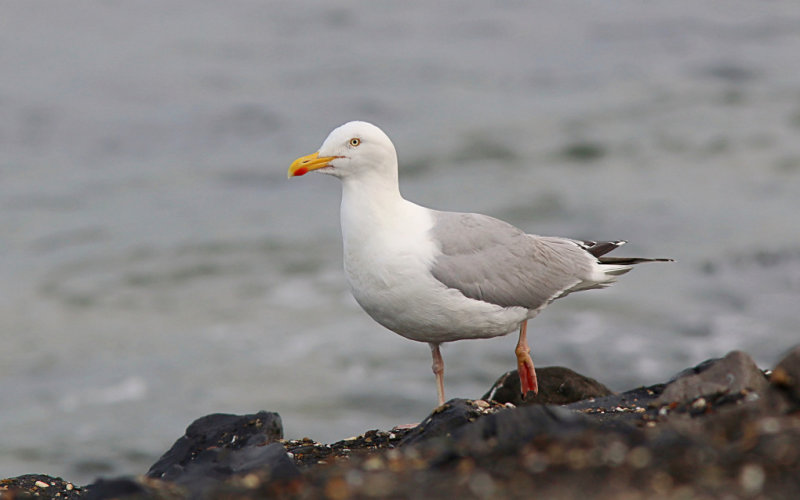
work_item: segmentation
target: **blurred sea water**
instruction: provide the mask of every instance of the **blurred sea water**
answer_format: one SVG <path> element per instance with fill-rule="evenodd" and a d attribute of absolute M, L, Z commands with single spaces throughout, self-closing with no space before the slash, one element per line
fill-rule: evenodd
<path fill-rule="evenodd" d="M 800 78 L 800 10 L 793 1 L 705 3 L 501 2 L 490 8 L 483 2 L 304 2 L 163 2 L 3 3 L 0 12 L 0 477 L 42 472 L 85 484 L 100 476 L 143 473 L 195 418 L 212 412 L 278 411 L 288 436 L 333 441 L 371 429 L 418 421 L 435 406 L 435 389 L 427 346 L 402 339 L 368 319 L 349 295 L 341 268 L 337 180 L 313 175 L 286 181 L 286 168 L 295 157 L 314 151 L 333 127 L 352 119 L 372 120 L 391 136 L 400 154 L 402 193 L 415 202 L 441 209 L 482 212 L 500 217 L 530 232 L 590 239 L 621 238 L 631 241 L 619 254 L 676 258 L 676 264 L 642 266 L 609 290 L 573 295 L 552 305 L 529 326 L 536 366 L 565 365 L 620 390 L 665 380 L 678 370 L 735 349 L 746 350 L 766 369 L 800 339 Z M 479 397 L 502 372 L 514 368 L 514 337 L 445 345 L 447 397 Z"/>

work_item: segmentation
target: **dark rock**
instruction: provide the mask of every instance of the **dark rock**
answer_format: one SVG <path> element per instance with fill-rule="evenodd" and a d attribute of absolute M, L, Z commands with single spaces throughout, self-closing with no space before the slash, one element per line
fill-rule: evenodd
<path fill-rule="evenodd" d="M 556 438 L 566 437 L 590 428 L 594 428 L 598 425 L 579 413 L 562 407 L 547 405 L 537 405 L 500 412 L 486 416 L 475 422 L 457 429 L 452 436 L 454 449 L 462 456 L 474 456 L 488 452 L 505 454 L 514 453 L 537 436 L 546 435 Z"/>
<path fill-rule="evenodd" d="M 595 397 L 600 397 L 613 394 L 608 388 L 594 379 L 579 374 L 568 368 L 557 367 L 545 367 L 536 369 L 537 377 L 539 384 L 539 392 L 535 395 L 530 394 L 523 399 L 517 370 L 510 371 L 501 376 L 487 393 L 481 397 L 485 400 L 492 400 L 502 403 L 511 403 L 517 406 L 532 404 L 550 404 L 563 405 Z"/>
<path fill-rule="evenodd" d="M 701 411 L 692 412 L 690 407 L 678 407 L 668 413 L 659 420 L 659 427 L 672 429 L 685 436 L 691 436 L 695 441 L 722 446 L 739 441 L 753 435 L 760 433 L 762 428 L 768 428 L 767 419 L 774 420 L 783 418 L 782 409 L 786 407 L 770 397 L 765 398 L 759 397 L 753 393 L 755 397 L 749 398 L 714 400 L 706 400 Z"/>
<path fill-rule="evenodd" d="M 238 450 L 238 453 L 232 453 L 229 458 L 231 471 L 235 474 L 240 474 L 260 469 L 263 477 L 265 471 L 269 480 L 290 480 L 300 476 L 300 471 L 287 454 L 284 446 L 280 443 L 273 443 L 266 446 L 252 446 Z"/>
<path fill-rule="evenodd" d="M 200 456 L 206 451 L 216 449 L 236 450 L 246 447 L 258 446 L 273 442 L 283 437 L 282 423 L 279 414 L 262 411 L 256 414 L 245 415 L 213 414 L 197 419 L 188 427 L 184 436 L 177 440 L 170 450 L 165 453 L 147 472 L 148 477 L 174 480 L 188 464 L 196 460 L 209 460 L 208 455 Z M 242 456 L 238 460 L 245 460 Z"/>
<path fill-rule="evenodd" d="M 769 385 L 767 380 L 763 373 L 748 355 L 740 351 L 733 351 L 721 359 L 711 360 L 702 363 L 690 371 L 685 371 L 667 385 L 662 393 L 652 404 L 656 406 L 671 404 L 686 404 L 703 397 L 714 397 L 722 395 L 743 395 L 749 392 L 764 393 Z"/>
<path fill-rule="evenodd" d="M 172 483 L 155 479 L 150 479 L 143 477 L 101 479 L 83 489 L 85 494 L 79 498 L 90 500 L 122 499 L 127 500 L 180 500 L 188 498 L 195 498 L 199 496 L 199 490 L 195 489 L 193 493 L 188 489 Z"/>
<path fill-rule="evenodd" d="M 171 468 L 163 475 L 162 479 L 168 481 L 187 486 L 190 491 L 202 491 L 216 484 L 227 480 L 235 476 L 242 476 L 248 473 L 257 471 L 264 481 L 279 480 L 292 480 L 301 474 L 299 469 L 289 457 L 281 443 L 273 443 L 265 446 L 259 445 L 243 447 L 235 450 L 228 448 L 211 448 L 200 453 L 188 464 Z"/>
<path fill-rule="evenodd" d="M 667 383 L 667 385 L 681 378 L 701 373 L 706 370 L 714 364 L 718 362 L 724 358 L 711 358 L 700 363 L 692 367 L 684 369 L 673 376 Z"/>
<path fill-rule="evenodd" d="M 400 445 L 403 446 L 417 443 L 434 438 L 448 435 L 462 426 L 475 420 L 482 415 L 481 408 L 473 405 L 471 401 L 462 399 L 452 399 L 436 409 L 417 426 L 413 429 L 401 440 Z"/>
<path fill-rule="evenodd" d="M 282 439 L 282 426 L 279 414 L 263 412 L 241 416 L 222 414 L 214 414 L 198 419 L 187 428 L 185 436 L 181 437 L 166 454 L 161 457 L 148 471 L 147 476 L 164 480 L 185 487 L 192 497 L 215 488 L 229 479 L 256 472 L 261 483 L 273 481 L 289 481 L 301 475 L 300 470 L 289 457 L 283 445 L 274 441 Z"/>
<path fill-rule="evenodd" d="M 101 479 L 86 488 L 85 500 L 99 500 L 121 498 L 142 498 L 153 497 L 152 492 L 147 489 L 144 485 L 132 478 L 116 478 L 112 479 Z"/>
<path fill-rule="evenodd" d="M 84 498 L 84 491 L 73 484 L 58 477 L 53 477 L 40 474 L 28 474 L 0 480 L 0 499 L 31 498 L 61 498 L 69 500 L 80 498 Z"/>
<path fill-rule="evenodd" d="M 265 412 L 248 416 L 213 415 L 197 420 L 151 470 L 148 477 L 102 480 L 81 490 L 44 476 L 22 476 L 0 482 L 2 499 L 49 495 L 67 498 L 207 499 L 300 498 L 604 498 L 800 498 L 800 425 L 797 390 L 800 349 L 794 349 L 776 367 L 769 383 L 747 355 L 735 352 L 684 371 L 667 384 L 643 387 L 619 394 L 597 395 L 564 405 L 535 404 L 520 407 L 483 400 L 452 400 L 436 409 L 414 429 L 375 430 L 329 445 L 308 439 L 274 442 L 282 435 L 279 417 Z M 542 394 L 559 394 L 558 389 L 543 387 Z M 582 377 L 563 372 L 563 380 L 576 380 Z M 558 380 L 557 372 L 546 378 Z"/>
<path fill-rule="evenodd" d="M 531 405 L 517 408 L 509 407 L 474 419 L 468 411 L 462 410 L 467 417 L 456 421 L 456 425 L 449 425 L 446 433 L 438 432 L 433 440 L 422 428 L 411 443 L 421 448 L 423 454 L 429 457 L 432 464 L 439 465 L 468 457 L 477 458 L 488 456 L 514 455 L 534 441 L 542 437 L 559 442 L 566 442 L 588 433 L 625 434 L 638 433 L 646 418 L 655 419 L 656 410 L 647 408 L 649 402 L 656 398 L 662 389 L 662 385 L 649 388 L 642 388 L 617 395 L 613 394 L 602 398 L 592 398 L 568 405 Z M 428 419 L 436 420 L 435 414 Z"/>
<path fill-rule="evenodd" d="M 655 420 L 659 411 L 653 408 L 652 402 L 664 391 L 665 384 L 658 384 L 650 387 L 642 387 L 621 393 L 598 398 L 591 398 L 566 405 L 565 408 L 582 413 L 592 418 L 592 420 L 608 428 L 613 428 L 623 426 L 640 426 L 643 422 Z"/>
<path fill-rule="evenodd" d="M 736 441 L 758 432 L 762 423 L 768 427 L 772 425 L 767 419 L 783 418 L 789 408 L 789 403 L 780 390 L 770 385 L 763 373 L 746 354 L 734 350 L 724 358 L 705 361 L 692 369 L 684 370 L 667 385 L 662 394 L 650 403 L 650 408 L 658 408 L 658 413 L 650 421 L 658 421 L 661 428 L 668 428 L 699 441 L 720 445 Z"/>
<path fill-rule="evenodd" d="M 796 408 L 800 403 L 800 345 L 791 350 L 778 364 L 771 373 L 770 380 L 773 386 L 777 387 L 786 393 Z"/>

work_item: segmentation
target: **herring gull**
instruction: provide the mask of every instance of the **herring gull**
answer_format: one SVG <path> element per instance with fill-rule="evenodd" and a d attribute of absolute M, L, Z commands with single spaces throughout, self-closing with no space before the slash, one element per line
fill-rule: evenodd
<path fill-rule="evenodd" d="M 622 245 L 624 241 L 585 241 L 528 234 L 505 222 L 485 215 L 432 210 L 405 200 L 399 192 L 397 155 L 394 145 L 383 131 L 369 123 L 354 120 L 333 130 L 316 153 L 298 158 L 288 170 L 289 178 L 316 171 L 337 177 L 342 181 L 341 222 L 345 274 L 353 295 L 360 306 L 378 323 L 404 337 L 430 344 L 439 405 L 445 402 L 443 381 L 444 365 L 440 350 L 440 343 L 464 339 L 488 338 L 505 335 L 519 329 L 519 339 L 515 350 L 523 397 L 530 391 L 538 393 L 538 384 L 526 334 L 527 321 L 535 316 L 552 301 L 577 291 L 607 287 L 637 263 L 672 260 L 603 256 Z"/>

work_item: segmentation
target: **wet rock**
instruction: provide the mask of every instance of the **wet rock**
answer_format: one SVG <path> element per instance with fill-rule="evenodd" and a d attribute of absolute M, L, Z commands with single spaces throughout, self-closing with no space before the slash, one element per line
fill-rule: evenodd
<path fill-rule="evenodd" d="M 612 394 L 612 391 L 598 381 L 580 374 L 568 368 L 555 366 L 557 367 L 545 367 L 536 369 L 537 377 L 539 384 L 539 392 L 535 395 L 530 394 L 523 399 L 517 370 L 507 372 L 498 379 L 487 393 L 481 397 L 485 400 L 492 400 L 502 403 L 511 403 L 517 406 L 532 404 L 552 404 L 563 405 L 595 397 L 602 397 Z"/>
<path fill-rule="evenodd" d="M 144 485 L 130 478 L 117 478 L 113 479 L 101 479 L 91 485 L 87 490 L 86 498 L 89 500 L 95 500 L 115 498 L 121 498 L 133 496 L 142 496 L 148 493 Z"/>
<path fill-rule="evenodd" d="M 182 485 L 194 496 L 234 477 L 243 477 L 249 473 L 258 472 L 259 482 L 291 480 L 299 476 L 301 472 L 287 454 L 284 446 L 276 441 L 282 438 L 282 423 L 277 413 L 262 412 L 242 416 L 222 414 L 210 415 L 197 420 L 188 427 L 185 435 L 178 440 L 168 452 L 148 470 L 147 476 Z"/>
<path fill-rule="evenodd" d="M 275 480 L 280 481 L 291 480 L 301 475 L 300 471 L 293 461 L 289 458 L 283 445 L 279 443 L 273 443 L 265 446 L 259 445 L 247 446 L 234 450 L 227 448 L 214 448 L 204 451 L 188 464 L 180 468 L 172 468 L 161 479 L 186 487 L 190 493 L 196 494 L 213 488 L 221 483 L 234 478 L 242 478 L 251 473 L 257 473 L 259 482 L 266 483 Z"/>
<path fill-rule="evenodd" d="M 662 394 L 650 403 L 650 407 L 659 409 L 653 421 L 657 421 L 662 428 L 668 428 L 697 440 L 718 445 L 737 441 L 748 435 L 753 435 L 763 422 L 784 416 L 789 409 L 788 399 L 776 388 L 771 386 L 761 370 L 757 368 L 749 356 L 738 351 L 733 351 L 724 358 L 709 360 L 678 374 L 665 388 Z"/>
<path fill-rule="evenodd" d="M 436 409 L 414 429 L 375 430 L 328 445 L 307 438 L 284 442 L 278 415 L 264 412 L 246 416 L 213 415 L 197 420 L 148 473 L 150 477 L 107 479 L 60 496 L 66 498 L 218 499 L 289 498 L 587 498 L 800 498 L 800 421 L 797 410 L 796 382 L 800 350 L 793 350 L 775 367 L 770 384 L 747 356 L 735 351 L 722 359 L 705 361 L 666 383 L 615 394 L 599 395 L 562 405 L 538 404 L 519 407 L 494 401 L 454 399 Z M 69 491 L 46 476 L 22 476 L 0 482 L 2 499 Z"/>
<path fill-rule="evenodd" d="M 660 396 L 664 389 L 664 383 L 651 386 L 638 388 L 618 394 L 614 394 L 603 397 L 588 399 L 566 405 L 565 408 L 582 413 L 590 417 L 594 421 L 608 428 L 614 428 L 622 426 L 631 426 L 638 427 L 649 421 L 657 420 L 658 410 L 654 408 L 652 403 Z"/>
<path fill-rule="evenodd" d="M 748 355 L 740 351 L 733 351 L 721 359 L 709 360 L 689 370 L 683 372 L 667 385 L 662 393 L 652 404 L 658 406 L 672 404 L 683 404 L 691 402 L 703 397 L 715 397 L 723 395 L 742 395 L 749 392 L 761 393 L 765 392 L 769 384 L 767 378 Z"/>
<path fill-rule="evenodd" d="M 788 407 L 784 399 L 771 390 L 762 394 L 756 393 L 733 397 L 728 395 L 705 398 L 699 398 L 691 403 L 679 406 L 660 407 L 656 420 L 660 429 L 674 429 L 681 434 L 712 445 L 723 446 L 760 433 L 762 428 L 769 428 L 774 425 L 767 422 L 777 422 L 785 417 L 785 411 Z"/>
<path fill-rule="evenodd" d="M 410 431 L 400 442 L 400 446 L 415 444 L 430 439 L 449 435 L 457 429 L 478 419 L 483 414 L 482 407 L 474 404 L 471 400 L 457 399 L 452 399 L 436 409 L 417 426 Z"/>
<path fill-rule="evenodd" d="M 475 422 L 457 429 L 452 435 L 452 446 L 451 451 L 460 456 L 475 456 L 488 453 L 512 454 L 538 436 L 545 435 L 557 438 L 565 437 L 596 427 L 596 423 L 579 413 L 563 407 L 547 405 L 538 405 L 519 408 L 513 411 L 504 411 L 489 415 Z"/>
<path fill-rule="evenodd" d="M 29 474 L 11 478 L 0 480 L 0 498 L 4 499 L 25 498 L 63 498 L 68 500 L 82 498 L 84 491 L 70 482 L 65 481 L 61 478 L 38 474 Z"/>
<path fill-rule="evenodd" d="M 786 394 L 796 408 L 800 405 L 800 345 L 790 351 L 778 364 L 771 373 L 770 380 L 773 386 L 780 388 Z"/>
<path fill-rule="evenodd" d="M 155 480 L 143 480 L 139 478 L 115 478 L 111 479 L 102 479 L 85 488 L 84 500 L 130 499 L 173 500 L 187 497 L 187 491 L 168 483 Z"/>
<path fill-rule="evenodd" d="M 196 460 L 208 460 L 207 451 L 224 449 L 237 450 L 242 448 L 263 445 L 279 440 L 283 437 L 282 423 L 279 414 L 263 411 L 256 414 L 245 415 L 213 414 L 195 420 L 187 429 L 184 436 L 178 439 L 175 443 L 147 472 L 147 477 L 175 479 L 185 467 Z M 241 460 L 246 460 L 242 455 Z"/>

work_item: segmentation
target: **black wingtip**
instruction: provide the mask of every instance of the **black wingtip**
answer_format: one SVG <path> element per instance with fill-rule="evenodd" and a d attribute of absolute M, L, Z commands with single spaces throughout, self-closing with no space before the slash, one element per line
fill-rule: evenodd
<path fill-rule="evenodd" d="M 668 258 L 643 258 L 621 257 L 601 257 L 597 260 L 602 264 L 627 265 L 632 265 L 641 263 L 652 262 L 674 262 L 674 259 Z"/>
<path fill-rule="evenodd" d="M 627 240 L 605 241 L 592 241 L 588 240 L 580 242 L 583 249 L 596 257 L 599 257 L 606 254 L 627 243 Z"/>

